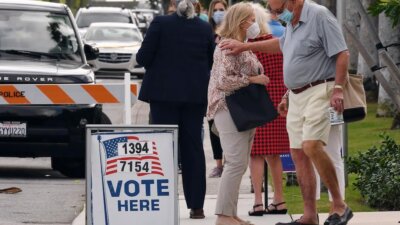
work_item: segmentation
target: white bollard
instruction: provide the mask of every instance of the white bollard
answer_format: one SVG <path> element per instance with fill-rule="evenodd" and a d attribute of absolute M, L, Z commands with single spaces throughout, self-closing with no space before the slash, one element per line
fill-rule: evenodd
<path fill-rule="evenodd" d="M 125 125 L 131 125 L 131 92 L 130 88 L 131 80 L 130 73 L 125 73 L 124 76 L 124 82 L 125 98 L 124 105 L 125 117 L 124 119 Z"/>

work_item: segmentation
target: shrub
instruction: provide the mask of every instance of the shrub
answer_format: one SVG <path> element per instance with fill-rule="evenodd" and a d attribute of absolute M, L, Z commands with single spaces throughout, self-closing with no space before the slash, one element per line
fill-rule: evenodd
<path fill-rule="evenodd" d="M 354 185 L 360 192 L 369 206 L 383 210 L 400 210 L 400 145 L 396 144 L 393 138 L 389 137 L 386 133 L 379 136 L 383 139 L 378 149 L 376 146 L 370 148 L 365 152 L 361 153 L 359 152 L 357 157 L 349 157 L 347 163 L 349 172 L 354 173 L 357 175 Z"/>

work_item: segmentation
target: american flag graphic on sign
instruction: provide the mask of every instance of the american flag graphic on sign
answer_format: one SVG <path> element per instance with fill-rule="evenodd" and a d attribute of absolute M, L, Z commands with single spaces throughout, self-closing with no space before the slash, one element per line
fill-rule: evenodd
<path fill-rule="evenodd" d="M 123 144 L 135 142 L 141 142 L 145 143 L 147 141 L 139 141 L 139 138 L 135 136 L 126 136 L 124 137 L 120 137 L 107 140 L 102 142 L 105 150 L 106 160 L 106 166 L 105 175 L 109 175 L 117 173 L 122 172 L 120 168 L 119 170 L 118 163 L 127 164 L 128 169 L 130 164 L 131 171 L 130 172 L 134 173 L 138 176 L 144 176 L 154 174 L 164 176 L 157 150 L 155 142 L 151 142 L 151 146 L 150 153 L 140 154 L 142 153 L 137 154 L 133 153 L 127 154 L 121 153 L 117 148 Z M 139 165 L 139 167 L 144 165 L 145 171 L 132 169 L 134 167 L 131 165 Z"/>

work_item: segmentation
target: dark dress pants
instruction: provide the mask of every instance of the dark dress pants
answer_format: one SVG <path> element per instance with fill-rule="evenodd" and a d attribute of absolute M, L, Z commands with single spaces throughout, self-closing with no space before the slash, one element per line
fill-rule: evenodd
<path fill-rule="evenodd" d="M 216 160 L 222 160 L 223 156 L 223 152 L 220 141 L 220 138 L 211 131 L 211 128 L 214 123 L 214 120 L 209 120 L 211 121 L 208 121 L 209 126 L 210 140 L 212 148 L 213 154 L 213 158 Z"/>
<path fill-rule="evenodd" d="M 203 121 L 206 109 L 206 104 L 185 103 L 163 102 L 150 102 L 150 109 L 152 120 L 152 124 L 164 124 L 177 125 L 179 126 L 178 139 L 178 148 L 180 149 L 182 170 L 182 179 L 185 198 L 188 208 L 193 209 L 199 209 L 203 207 L 206 189 L 205 162 L 205 158 L 201 134 Z"/>

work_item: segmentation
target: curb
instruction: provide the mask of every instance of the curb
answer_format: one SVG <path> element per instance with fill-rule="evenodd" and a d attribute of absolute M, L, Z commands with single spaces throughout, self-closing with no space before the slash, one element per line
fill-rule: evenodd
<path fill-rule="evenodd" d="M 84 203 L 84 206 L 82 210 L 78 216 L 74 219 L 71 225 L 85 225 L 86 223 L 85 218 L 85 214 L 86 206 Z"/>

